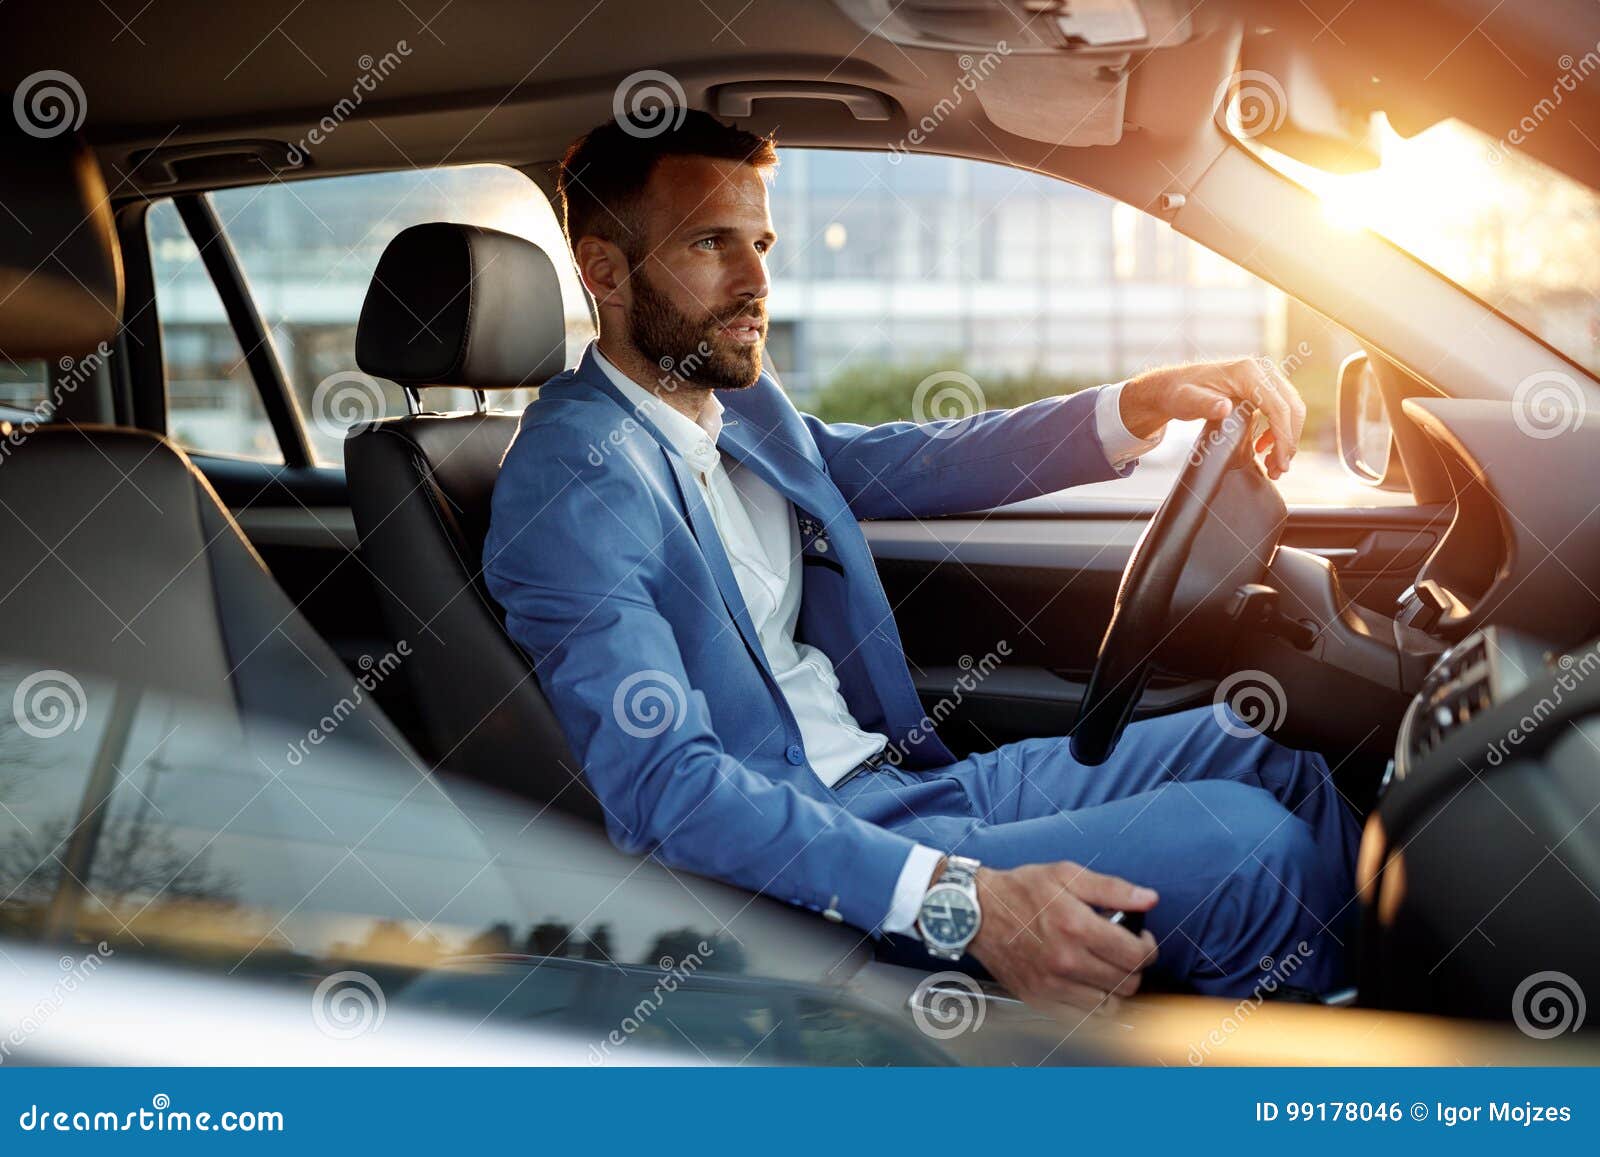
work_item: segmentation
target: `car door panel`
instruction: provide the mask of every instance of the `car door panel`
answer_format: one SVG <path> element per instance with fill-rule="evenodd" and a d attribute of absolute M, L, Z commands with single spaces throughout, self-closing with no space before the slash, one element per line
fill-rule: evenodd
<path fill-rule="evenodd" d="M 921 521 L 871 522 L 862 524 L 892 606 L 920 697 L 948 743 L 962 754 L 1029 737 L 1065 735 L 1073 723 L 1125 566 L 1151 511 L 1143 506 L 1087 502 L 1046 517 L 972 516 Z M 1283 544 L 1323 554 L 1333 566 L 1347 595 L 1371 609 L 1389 610 L 1448 524 L 1449 507 L 1300 508 L 1291 512 Z M 1214 685 L 1210 681 L 1157 678 L 1138 707 L 1136 719 L 1209 702 Z"/>
<path fill-rule="evenodd" d="M 1392 611 L 1400 594 L 1412 583 L 1420 567 L 1449 525 L 1451 507 L 1435 505 L 1423 507 L 1402 507 L 1346 511 L 1305 509 L 1292 513 L 1283 543 L 1324 555 L 1334 565 L 1345 593 L 1362 605 L 1377 611 Z"/>

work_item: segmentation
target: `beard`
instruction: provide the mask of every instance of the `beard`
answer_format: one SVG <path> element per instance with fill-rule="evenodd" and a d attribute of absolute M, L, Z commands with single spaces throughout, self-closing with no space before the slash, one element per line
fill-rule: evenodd
<path fill-rule="evenodd" d="M 685 313 L 654 286 L 641 267 L 635 266 L 630 282 L 634 306 L 628 319 L 629 335 L 634 348 L 659 368 L 665 380 L 672 377 L 692 387 L 710 389 L 745 389 L 757 383 L 762 367 L 761 357 L 764 341 L 741 344 L 724 333 L 722 328 L 739 318 L 757 321 L 765 334 L 766 319 L 765 306 L 761 301 L 738 302 L 722 309 L 692 316 Z"/>

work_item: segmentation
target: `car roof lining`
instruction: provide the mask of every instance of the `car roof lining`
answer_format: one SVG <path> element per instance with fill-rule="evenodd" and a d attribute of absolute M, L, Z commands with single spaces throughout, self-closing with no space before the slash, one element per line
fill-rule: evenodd
<path fill-rule="evenodd" d="M 904 47 L 863 31 L 830 0 L 682 6 L 647 0 L 504 0 L 446 5 L 430 18 L 421 7 L 380 0 L 277 0 L 241 9 L 200 0 L 172 0 L 127 18 L 96 0 L 55 0 L 49 4 L 0 6 L 0 52 L 7 88 L 44 66 L 77 78 L 88 106 L 84 127 L 117 198 L 251 182 L 245 177 L 160 187 L 133 175 L 130 158 L 149 148 L 248 137 L 300 143 L 329 117 L 338 123 L 314 151 L 310 176 L 473 162 L 548 163 L 579 133 L 610 116 L 617 83 L 642 70 L 659 70 L 682 84 L 688 104 L 709 109 L 708 90 L 722 83 L 789 80 L 857 85 L 886 95 L 894 109 L 890 121 L 857 121 L 835 100 L 757 102 L 747 127 L 777 131 L 784 144 L 941 152 L 1043 170 L 1147 207 L 1171 179 L 1138 163 L 1138 154 L 1163 154 L 1174 173 L 1221 146 L 1211 112 L 1238 53 L 1197 64 L 1192 47 L 1241 35 L 1286 37 L 1353 87 L 1352 71 L 1382 73 L 1385 93 L 1408 104 L 1396 121 L 1414 129 L 1447 109 L 1498 136 L 1549 92 L 1553 63 L 1600 40 L 1600 11 L 1583 0 L 1501 10 L 1490 0 L 1362 0 L 1316 7 L 1254 0 L 1212 0 L 1187 12 L 1182 41 L 1131 55 L 1122 132 L 1108 120 L 1099 68 L 1120 59 L 1116 52 L 1010 57 L 1025 85 L 996 79 L 989 104 L 1009 87 L 1029 111 L 1020 116 L 985 109 L 983 96 L 952 102 L 976 53 Z M 1527 152 L 1600 186 L 1600 155 L 1575 128 L 1600 121 L 1600 85 L 1579 84 L 1525 142 Z M 1131 158 L 1142 186 L 1132 192 L 1100 185 L 1106 156 Z M 920 146 L 905 139 L 931 113 L 939 121 Z M 1040 119 L 1042 141 L 1005 131 Z M 1064 63 L 1054 90 L 1048 88 L 1046 60 Z"/>
<path fill-rule="evenodd" d="M 666 72 L 680 84 L 690 106 L 710 109 L 715 86 L 746 81 L 824 81 L 882 92 L 892 109 L 890 121 L 860 122 L 836 100 L 757 101 L 744 127 L 777 133 L 782 144 L 937 152 L 1035 168 L 1072 180 L 1083 153 L 1121 152 L 1108 143 L 1156 131 L 1164 151 L 1191 135 L 1217 139 L 1208 104 L 1228 66 L 1213 55 L 1197 83 L 1188 44 L 1137 55 L 1102 53 L 1064 63 L 1053 90 L 1046 64 L 1062 58 L 1013 56 L 998 67 L 1029 75 L 1019 98 L 1062 115 L 1041 121 L 1041 141 L 1006 131 L 975 98 L 954 102 L 974 54 L 902 47 L 862 33 L 828 0 L 757 3 L 721 33 L 670 5 L 611 0 L 597 13 L 591 0 L 559 0 L 528 7 L 449 8 L 426 30 L 404 5 L 388 3 L 282 3 L 249 15 L 196 0 L 172 0 L 162 6 L 161 30 L 138 20 L 112 53 L 104 49 L 119 30 L 96 0 L 65 0 L 23 13 L 0 9 L 0 22 L 31 25 L 9 43 L 50 40 L 52 66 L 82 80 L 88 111 L 85 127 L 117 200 L 261 182 L 262 171 L 159 185 L 135 170 L 144 151 L 214 141 L 265 139 L 297 144 L 334 118 L 305 171 L 266 174 L 272 180 L 487 161 L 526 167 L 550 164 L 576 135 L 612 116 L 618 81 L 644 68 Z M 1096 70 L 1127 65 L 1126 118 L 1138 115 L 1139 131 L 1124 134 L 1114 115 L 1120 101 Z M 1238 22 L 1221 6 L 1192 20 L 1195 37 L 1235 35 Z M 386 52 L 394 55 L 386 76 L 359 93 L 360 64 L 381 66 Z M 931 114 L 938 120 L 921 145 L 907 139 Z M 1031 117 L 1001 110 L 998 120 L 1021 129 Z M 359 98 L 359 105 L 339 118 L 337 103 Z M 1159 178 L 1135 204 L 1158 196 Z M 783 54 L 755 50 L 770 43 L 786 46 Z M 1149 152 L 1148 142 L 1135 141 L 1131 153 Z M 206 45 L 198 63 L 191 45 Z"/>
<path fill-rule="evenodd" d="M 885 95 L 892 112 L 889 121 L 857 121 L 845 105 L 833 100 L 758 100 L 740 126 L 775 134 L 782 146 L 915 152 L 963 157 L 1048 173 L 1149 209 L 1179 174 L 1196 177 L 1228 142 L 1210 118 L 1210 103 L 1237 54 L 1238 28 L 1220 19 L 1183 45 L 1142 56 L 1110 58 L 1126 62 L 1126 99 L 1093 75 L 1100 64 L 1064 61 L 1057 91 L 1044 89 L 1043 57 L 1013 58 L 998 67 L 1028 69 L 1027 100 L 1042 111 L 1059 102 L 1066 115 L 1044 122 L 1047 140 L 1030 138 L 1000 127 L 980 101 L 969 98 L 939 110 L 936 127 L 919 141 L 910 134 L 931 115 L 910 110 L 935 107 L 962 88 L 958 54 L 921 50 L 895 74 L 871 60 L 820 55 L 741 59 L 735 68 L 703 61 L 672 70 L 691 107 L 713 108 L 718 85 L 756 79 L 845 83 Z M 455 164 L 502 163 L 523 169 L 549 193 L 548 171 L 573 137 L 611 116 L 616 79 L 610 73 L 581 82 L 525 85 L 514 92 L 480 90 L 419 100 L 380 92 L 325 137 L 304 170 L 265 174 L 268 182 Z M 115 201 L 263 183 L 261 166 L 228 179 L 209 174 L 164 185 L 147 180 L 138 163 L 148 150 L 213 141 L 304 141 L 320 114 L 303 111 L 203 122 L 191 119 L 157 130 L 115 125 L 92 136 Z M 1000 120 L 1019 128 L 1024 121 L 1014 110 Z M 903 52 L 891 44 L 873 49 L 897 58 Z"/>

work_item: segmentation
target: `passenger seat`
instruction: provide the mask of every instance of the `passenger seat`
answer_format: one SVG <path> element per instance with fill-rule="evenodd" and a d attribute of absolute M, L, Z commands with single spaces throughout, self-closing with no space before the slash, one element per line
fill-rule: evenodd
<path fill-rule="evenodd" d="M 189 717 L 237 736 L 233 751 L 281 771 L 286 758 L 281 725 L 318 739 L 307 746 L 323 758 L 352 744 L 390 763 L 400 757 L 421 766 L 403 736 L 356 688 L 349 671 L 278 586 L 205 478 L 180 449 L 158 434 L 125 427 L 60 423 L 0 424 L 0 598 L 6 628 L 0 638 L 0 692 L 30 738 L 82 725 L 84 711 L 100 711 L 99 692 L 108 688 L 118 706 L 110 715 L 126 724 L 135 704 L 158 694 L 193 709 Z M 116 338 L 122 303 L 121 267 L 107 190 L 89 150 L 68 138 L 22 141 L 0 133 L 9 160 L 0 177 L 0 198 L 12 212 L 0 215 L 0 352 L 9 358 L 79 358 Z M 116 727 L 105 733 L 104 759 L 119 760 Z M 24 699 L 48 714 L 29 732 Z M 321 743 L 331 712 L 337 714 L 337 740 Z"/>

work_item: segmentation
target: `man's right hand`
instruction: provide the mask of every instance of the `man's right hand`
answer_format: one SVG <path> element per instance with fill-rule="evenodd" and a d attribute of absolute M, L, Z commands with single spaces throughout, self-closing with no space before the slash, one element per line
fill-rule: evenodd
<path fill-rule="evenodd" d="M 1036 1006 L 1065 1005 L 1106 1015 L 1118 1011 L 1122 997 L 1133 995 L 1139 987 L 1142 971 L 1156 961 L 1157 945 L 1149 930 L 1138 936 L 1109 922 L 1096 908 L 1148 911 L 1159 901 L 1155 891 L 1065 861 L 1003 870 L 980 868 L 975 881 L 983 920 L 978 934 L 967 949 L 1016 997 Z"/>

